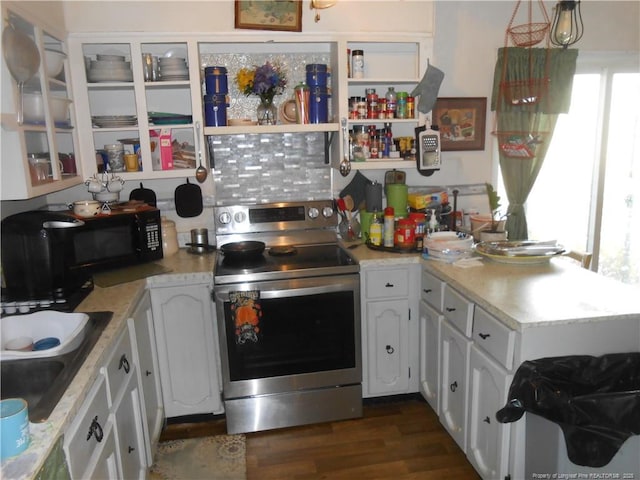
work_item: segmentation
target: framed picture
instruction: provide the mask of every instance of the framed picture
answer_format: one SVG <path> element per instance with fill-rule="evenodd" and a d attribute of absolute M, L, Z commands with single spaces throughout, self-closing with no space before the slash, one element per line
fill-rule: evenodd
<path fill-rule="evenodd" d="M 302 28 L 302 0 L 235 0 L 235 29 L 275 30 L 301 32 Z"/>
<path fill-rule="evenodd" d="M 476 150 L 484 150 L 485 140 L 486 107 L 487 97 L 463 97 L 459 98 L 446 97 L 438 98 L 432 112 L 432 123 L 439 126 L 441 146 L 441 151 Z"/>

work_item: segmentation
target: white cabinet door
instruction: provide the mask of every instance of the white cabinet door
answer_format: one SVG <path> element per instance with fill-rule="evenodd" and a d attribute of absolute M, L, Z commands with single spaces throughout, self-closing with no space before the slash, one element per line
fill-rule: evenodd
<path fill-rule="evenodd" d="M 393 300 L 380 302 L 367 301 L 366 334 L 368 369 L 366 390 L 371 395 L 407 393 L 409 388 L 409 306 L 407 300 Z"/>
<path fill-rule="evenodd" d="M 440 361 L 439 357 L 440 349 L 440 336 L 441 324 L 444 317 L 431 307 L 424 301 L 420 301 L 419 319 L 420 344 L 420 392 L 436 413 L 440 413 L 439 382 Z"/>
<path fill-rule="evenodd" d="M 469 355 L 471 341 L 452 326 L 447 320 L 443 320 L 441 332 L 441 389 L 440 420 L 462 450 L 466 452 L 466 432 L 468 399 L 467 394 Z"/>
<path fill-rule="evenodd" d="M 215 314 L 209 288 L 207 284 L 199 284 L 151 289 L 151 296 L 165 415 L 169 417 L 207 413 L 222 413 L 223 409 L 221 397 L 220 381 L 217 370 L 219 351 L 214 332 Z"/>
<path fill-rule="evenodd" d="M 500 424 L 495 417 L 496 412 L 506 404 L 508 390 L 513 376 L 474 344 L 471 348 L 470 363 L 470 382 L 469 397 L 470 411 L 468 435 L 467 455 L 470 461 L 483 478 L 505 478 L 508 472 L 508 459 L 510 424 Z"/>
<path fill-rule="evenodd" d="M 108 428 L 104 433 L 104 437 L 102 441 L 102 448 L 99 453 L 88 466 L 84 474 L 81 478 L 89 478 L 95 480 L 111 480 L 119 477 L 119 472 L 117 460 L 117 446 L 114 433 L 113 424 L 109 423 Z"/>
<path fill-rule="evenodd" d="M 141 403 L 143 408 L 143 417 L 147 419 L 144 423 L 144 430 L 147 460 L 150 466 L 153 462 L 153 455 L 164 421 L 164 413 L 156 347 L 150 296 L 147 292 L 136 307 L 129 322 L 135 337 L 135 341 L 133 347 L 138 359 Z"/>
<path fill-rule="evenodd" d="M 139 400 L 139 395 L 136 375 L 129 378 L 115 411 L 115 417 L 117 430 L 118 450 L 120 455 L 122 471 L 122 478 L 129 479 L 144 479 L 146 474 L 146 453 L 144 447 L 144 437 L 142 429 L 142 418 Z"/>

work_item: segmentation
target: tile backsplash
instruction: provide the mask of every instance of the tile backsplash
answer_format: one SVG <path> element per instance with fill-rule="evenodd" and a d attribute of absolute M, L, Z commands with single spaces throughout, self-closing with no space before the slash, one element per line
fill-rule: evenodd
<path fill-rule="evenodd" d="M 331 198 L 331 170 L 329 165 L 325 164 L 324 151 L 324 135 L 320 133 L 306 133 L 266 134 L 243 134 L 228 136 L 209 136 L 209 147 L 210 157 L 215 165 L 213 175 L 216 203 L 220 205 L 239 203 L 262 203 L 303 199 L 308 200 Z"/>

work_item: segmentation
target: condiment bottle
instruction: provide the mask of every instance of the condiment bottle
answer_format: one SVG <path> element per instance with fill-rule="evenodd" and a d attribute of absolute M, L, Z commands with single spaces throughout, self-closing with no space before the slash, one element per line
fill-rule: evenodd
<path fill-rule="evenodd" d="M 415 223 L 408 218 L 401 218 L 398 222 L 398 227 L 395 234 L 395 245 L 402 249 L 413 249 L 415 246 Z"/>
<path fill-rule="evenodd" d="M 384 227 L 383 242 L 385 247 L 394 247 L 394 220 L 395 222 L 394 213 L 394 207 L 386 207 L 384 211 Z"/>
<path fill-rule="evenodd" d="M 372 217 L 370 226 L 369 235 L 369 240 L 372 245 L 377 246 L 381 246 L 382 244 L 383 225 L 380 216 L 379 211 L 375 210 Z"/>
<path fill-rule="evenodd" d="M 351 71 L 353 79 L 359 79 L 364 78 L 364 54 L 363 50 L 352 50 L 352 67 Z"/>
<path fill-rule="evenodd" d="M 387 101 L 387 112 L 390 118 L 396 118 L 397 99 L 397 95 L 394 87 L 389 87 L 385 97 Z"/>

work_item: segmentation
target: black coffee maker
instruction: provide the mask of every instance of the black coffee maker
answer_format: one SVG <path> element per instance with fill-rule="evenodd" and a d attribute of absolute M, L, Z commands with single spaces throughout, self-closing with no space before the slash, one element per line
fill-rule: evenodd
<path fill-rule="evenodd" d="M 65 262 L 65 249 L 70 247 L 65 241 L 66 233 L 70 229 L 84 225 L 84 222 L 64 213 L 48 211 L 29 211 L 6 217 L 1 223 L 1 254 L 4 282 L 2 293 L 2 302 L 45 301 L 62 304 L 84 287 L 91 278 L 86 272 L 75 272 L 67 268 Z"/>

